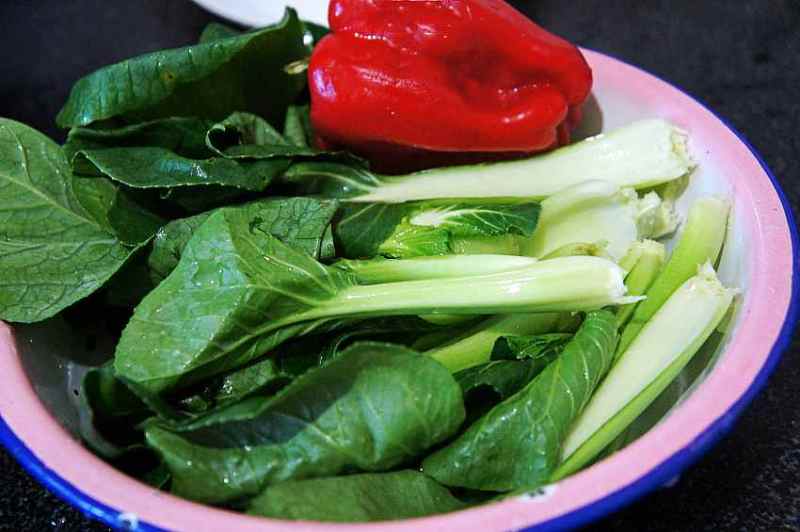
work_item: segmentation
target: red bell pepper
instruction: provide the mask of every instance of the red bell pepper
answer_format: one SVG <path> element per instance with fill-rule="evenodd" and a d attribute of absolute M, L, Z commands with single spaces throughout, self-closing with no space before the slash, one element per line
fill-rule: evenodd
<path fill-rule="evenodd" d="M 404 163 L 464 161 L 453 154 L 469 152 L 480 158 L 487 154 L 532 153 L 569 142 L 569 130 L 580 118 L 580 106 L 591 92 L 592 72 L 577 47 L 541 28 L 502 0 L 331 0 L 329 10 L 330 33 L 316 47 L 310 60 L 309 75 L 312 102 L 311 119 L 316 132 L 327 145 L 341 146 L 380 162 Z"/>

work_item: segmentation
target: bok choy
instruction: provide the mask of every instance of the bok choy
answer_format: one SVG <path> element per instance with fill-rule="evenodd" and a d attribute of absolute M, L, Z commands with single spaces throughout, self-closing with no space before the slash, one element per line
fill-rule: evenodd
<path fill-rule="evenodd" d="M 632 422 L 676 377 L 708 338 L 723 318 L 732 302 L 735 291 L 724 287 L 719 281 L 712 267 L 708 263 L 701 267 L 698 274 L 686 281 L 662 306 L 623 353 L 571 429 L 561 451 L 563 462 L 553 476 L 553 480 L 558 480 L 586 465 Z"/>
<path fill-rule="evenodd" d="M 152 394 L 187 386 L 200 380 L 244 365 L 293 337 L 337 327 L 348 320 L 373 316 L 408 315 L 435 313 L 475 315 L 517 312 L 552 312 L 587 310 L 634 301 L 626 297 L 622 270 L 611 261 L 595 257 L 568 257 L 532 263 L 526 267 L 473 276 L 472 260 L 465 255 L 448 269 L 448 276 L 422 280 L 360 285 L 356 276 L 321 264 L 305 253 L 284 244 L 268 233 L 254 230 L 252 216 L 243 210 L 225 210 L 213 214 L 198 228 L 186 246 L 176 269 L 138 305 L 117 346 L 115 368 L 120 377 L 143 393 Z M 512 257 L 508 259 L 516 265 L 519 259 Z"/>
<path fill-rule="evenodd" d="M 391 203 L 440 198 L 516 198 L 541 199 L 588 180 L 606 181 L 619 187 L 642 189 L 675 180 L 689 173 L 693 165 L 687 151 L 685 134 L 666 121 L 654 119 L 641 121 L 545 154 L 522 160 L 436 169 L 400 176 L 382 176 L 361 168 L 335 163 L 304 162 L 296 164 L 286 172 L 284 179 L 305 191 L 357 202 L 374 202 Z"/>

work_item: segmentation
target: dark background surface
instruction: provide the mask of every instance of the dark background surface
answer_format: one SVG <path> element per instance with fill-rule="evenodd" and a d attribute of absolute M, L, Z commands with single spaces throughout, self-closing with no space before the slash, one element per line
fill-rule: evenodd
<path fill-rule="evenodd" d="M 685 89 L 727 120 L 748 138 L 775 172 L 797 213 L 800 189 L 800 0 L 674 0 L 670 1 L 612 0 L 536 0 L 513 2 L 542 25 L 583 46 L 602 51 L 643 68 Z M 746 411 L 732 432 L 673 487 L 661 490 L 597 524 L 590 530 L 712 530 L 800 530 L 800 414 L 797 385 L 800 381 L 800 344 L 795 340 L 765 390 Z M 60 140 L 64 136 L 52 122 L 75 79 L 101 66 L 147 51 L 186 44 L 196 39 L 204 25 L 215 18 L 187 0 L 48 0 L 30 1 L 0 0 L 0 115 L 28 123 Z M 0 531 L 99 531 L 107 528 L 89 521 L 37 485 L 4 451 L 0 451 Z"/>

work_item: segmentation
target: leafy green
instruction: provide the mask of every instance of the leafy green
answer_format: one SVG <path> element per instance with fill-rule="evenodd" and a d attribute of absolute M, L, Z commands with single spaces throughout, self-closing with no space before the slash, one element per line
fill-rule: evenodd
<path fill-rule="evenodd" d="M 313 146 L 313 132 L 310 119 L 310 109 L 308 105 L 292 105 L 287 110 L 283 133 L 284 138 L 291 144 L 303 148 L 307 148 Z"/>
<path fill-rule="evenodd" d="M 531 381 L 544 367 L 531 360 L 499 360 L 468 368 L 455 373 L 454 377 L 461 387 L 464 395 L 465 408 L 467 412 L 467 421 L 471 423 L 484 414 L 493 406 L 516 393 Z"/>
<path fill-rule="evenodd" d="M 205 143 L 206 132 L 214 123 L 209 120 L 194 118 L 171 117 L 115 128 L 76 127 L 71 129 L 67 137 L 67 141 L 63 147 L 66 156 L 76 173 L 86 175 L 105 175 L 83 154 L 111 148 L 158 147 L 181 154 L 185 157 L 202 159 L 208 157 L 210 153 Z"/>
<path fill-rule="evenodd" d="M 128 123 L 172 116 L 192 116 L 220 120 L 234 111 L 246 111 L 263 116 L 276 125 L 281 123 L 287 106 L 294 101 L 305 86 L 304 76 L 291 75 L 284 71 L 284 65 L 305 57 L 309 51 L 303 41 L 305 29 L 293 9 L 288 9 L 282 21 L 257 31 L 176 49 L 153 52 L 105 67 L 79 80 L 73 88 L 69 98 L 56 120 L 61 127 L 78 127 L 119 117 Z"/>
<path fill-rule="evenodd" d="M 100 173 L 115 181 L 134 188 L 167 188 L 216 185 L 257 192 L 264 190 L 274 178 L 282 173 L 290 165 L 287 159 L 270 159 L 240 162 L 223 157 L 217 157 L 206 159 L 191 159 L 159 147 L 137 147 L 135 148 L 110 148 L 78 152 L 76 165 L 90 164 Z"/>
<path fill-rule="evenodd" d="M 251 221 L 248 230 L 255 230 L 268 233 L 279 239 L 284 243 L 302 250 L 315 258 L 324 259 L 332 257 L 335 252 L 330 232 L 330 224 L 339 204 L 333 200 L 319 200 L 312 198 L 269 198 L 233 207 L 224 207 L 228 211 L 234 211 Z M 164 279 L 178 264 L 184 248 L 195 232 L 214 212 L 206 212 L 194 216 L 173 221 L 160 229 L 155 236 L 151 253 L 148 262 L 153 280 L 156 284 Z"/>
<path fill-rule="evenodd" d="M 223 120 L 211 126 L 208 130 L 206 136 L 206 145 L 217 154 L 223 155 L 231 148 L 243 145 L 287 146 L 288 144 L 281 134 L 277 131 L 265 120 L 259 116 L 248 113 L 234 112 Z"/>
<path fill-rule="evenodd" d="M 140 393 L 153 394 L 180 385 L 185 386 L 204 378 L 243 366 L 284 341 L 302 332 L 310 332 L 325 323 L 304 323 L 304 313 L 319 303 L 336 295 L 343 287 L 355 284 L 354 280 L 346 273 L 324 267 L 303 251 L 286 245 L 258 226 L 265 220 L 247 209 L 223 209 L 212 214 L 195 232 L 184 249 L 177 267 L 136 309 L 117 346 L 115 365 L 117 373 L 136 387 Z"/>
<path fill-rule="evenodd" d="M 216 22 L 210 22 L 203 30 L 198 41 L 201 44 L 237 36 L 239 36 L 242 32 L 228 25 Z"/>
<path fill-rule="evenodd" d="M 656 119 L 640 121 L 607 133 L 547 153 L 512 161 L 439 168 L 398 176 L 387 176 L 343 164 L 307 162 L 292 166 L 285 176 L 285 180 L 307 193 L 370 203 L 400 203 L 419 200 L 466 198 L 485 200 L 495 198 L 524 198 L 528 201 L 546 198 L 567 188 L 591 180 L 605 181 L 620 188 L 647 188 L 681 178 L 692 169 L 693 164 L 687 152 L 685 134 L 664 120 Z"/>
<path fill-rule="evenodd" d="M 574 335 L 565 333 L 551 333 L 549 334 L 503 336 L 496 341 L 492 352 L 492 360 L 534 360 L 546 366 L 560 354 Z"/>
<path fill-rule="evenodd" d="M 231 404 L 253 395 L 269 395 L 269 391 L 277 391 L 293 379 L 293 375 L 281 370 L 276 362 L 271 359 L 264 359 L 214 379 L 204 384 L 202 390 L 181 400 L 180 404 L 182 409 L 194 413 L 204 412 L 212 409 Z"/>
<path fill-rule="evenodd" d="M 473 251 L 462 251 L 464 241 L 507 235 L 531 236 L 536 228 L 540 205 L 534 202 L 520 203 L 471 203 L 446 201 L 397 204 L 345 204 L 334 228 L 335 235 L 343 256 L 350 258 L 372 257 L 376 255 L 398 258 L 441 255 L 458 252 L 469 253 Z M 484 252 L 494 252 L 490 244 Z"/>
<path fill-rule="evenodd" d="M 247 510 L 249 514 L 284 519 L 347 522 L 361 522 L 406 519 L 459 510 L 465 505 L 450 494 L 448 490 L 425 475 L 415 471 L 406 470 L 391 473 L 365 474 L 307 480 L 282 482 L 268 488 L 248 503 Z"/>
<path fill-rule="evenodd" d="M 270 484 L 286 480 L 331 476 L 347 471 L 380 471 L 399 465 L 453 434 L 465 417 L 459 387 L 447 370 L 429 358 L 404 348 L 387 344 L 361 343 L 326 365 L 301 376 L 272 399 L 254 397 L 179 427 L 151 425 L 147 428 L 147 442 L 160 453 L 173 475 L 172 490 L 178 495 L 205 502 L 225 502 L 260 493 Z"/>
<path fill-rule="evenodd" d="M 527 336 L 503 336 L 497 339 L 489 362 L 458 371 L 454 376 L 461 386 L 464 393 L 465 405 L 470 423 L 485 413 L 496 404 L 508 398 L 520 390 L 559 356 L 573 335 L 569 334 L 553 333 Z"/>
<path fill-rule="evenodd" d="M 265 120 L 249 113 L 234 113 L 208 130 L 206 144 L 215 154 L 241 161 L 250 161 L 269 160 L 282 161 L 287 164 L 280 171 L 286 170 L 290 161 L 311 159 L 328 160 L 337 160 L 359 166 L 367 166 L 366 161 L 348 152 L 316 150 L 307 145 L 301 145 L 298 136 L 305 133 L 305 128 L 311 126 L 302 122 L 304 118 L 293 105 L 287 111 L 285 126 L 289 126 L 288 133 L 295 137 L 288 140 Z M 306 111 L 305 120 L 309 120 Z M 297 129 L 303 127 L 303 132 Z"/>
<path fill-rule="evenodd" d="M 0 319 L 17 322 L 36 322 L 52 316 L 100 288 L 154 232 L 159 220 L 124 198 L 117 188 L 103 180 L 78 178 L 73 175 L 59 146 L 45 136 L 29 127 L 7 119 L 0 119 L 0 271 L 4 272 L 0 287 Z"/>
<path fill-rule="evenodd" d="M 81 420 L 80 431 L 83 439 L 95 452 L 104 457 L 111 459 L 119 457 L 133 446 L 142 445 L 142 432 L 135 430 L 135 426 L 143 421 L 152 414 L 149 408 L 119 380 L 115 377 L 111 363 L 100 367 L 90 369 L 84 376 L 81 383 L 80 400 L 86 417 Z"/>
<path fill-rule="evenodd" d="M 424 472 L 445 485 L 492 491 L 505 491 L 520 488 L 530 488 L 547 482 L 560 459 L 561 446 L 572 423 L 590 399 L 595 388 L 609 370 L 618 338 L 615 315 L 607 311 L 595 311 L 588 314 L 583 324 L 560 356 L 523 389 L 491 410 L 451 444 L 428 457 L 423 464 Z"/>
<path fill-rule="evenodd" d="M 324 266 L 302 251 L 287 246 L 267 232 L 259 231 L 254 217 L 246 212 L 223 209 L 211 215 L 195 232 L 185 248 L 176 268 L 136 309 L 117 346 L 115 367 L 119 375 L 143 395 L 160 394 L 170 389 L 186 387 L 202 379 L 241 367 L 291 338 L 338 327 L 354 318 L 430 314 L 491 314 L 501 312 L 533 312 L 590 310 L 612 304 L 626 303 L 621 269 L 610 261 L 593 257 L 572 257 L 536 262 L 526 267 L 484 275 L 462 276 L 456 270 L 451 277 L 414 281 L 359 285 L 356 275 Z"/>

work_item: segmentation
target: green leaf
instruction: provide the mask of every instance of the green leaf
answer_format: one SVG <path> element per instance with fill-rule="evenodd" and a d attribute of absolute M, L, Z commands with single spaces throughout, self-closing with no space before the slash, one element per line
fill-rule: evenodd
<path fill-rule="evenodd" d="M 234 207 L 225 207 L 225 211 L 234 211 L 251 221 L 253 229 L 270 234 L 288 245 L 301 249 L 313 257 L 319 259 L 330 258 L 334 252 L 330 243 L 331 237 L 327 232 L 339 204 L 334 200 L 319 200 L 312 198 L 269 198 Z M 159 230 L 154 239 L 153 246 L 148 262 L 154 283 L 161 282 L 178 264 L 184 248 L 195 232 L 215 211 L 173 221 Z"/>
<path fill-rule="evenodd" d="M 233 113 L 230 117 L 210 127 L 207 135 L 206 144 L 215 154 L 241 161 L 252 161 L 278 159 L 291 161 L 309 159 L 336 160 L 366 167 L 367 161 L 347 152 L 318 150 L 288 141 L 265 120 L 249 113 Z M 292 118 L 291 114 L 296 112 L 290 107 L 286 117 L 287 122 L 301 117 Z M 297 131 L 289 132 L 298 135 Z M 288 164 L 282 170 L 288 169 Z"/>
<path fill-rule="evenodd" d="M 379 252 L 380 245 L 389 238 L 409 211 L 409 207 L 404 205 L 378 204 L 380 203 L 366 204 L 343 203 L 334 225 L 334 235 L 340 255 L 349 258 L 368 258 L 376 256 Z"/>
<path fill-rule="evenodd" d="M 292 165 L 282 176 L 282 181 L 286 184 L 296 188 L 296 194 L 313 194 L 331 198 L 349 198 L 367 194 L 381 185 L 386 177 L 376 174 L 361 166 L 346 164 L 339 162 L 317 161 L 304 161 Z"/>
<path fill-rule="evenodd" d="M 530 488 L 546 483 L 559 462 L 562 443 L 571 424 L 589 400 L 595 388 L 609 369 L 618 338 L 615 315 L 607 311 L 595 311 L 588 314 L 583 324 L 560 356 L 523 389 L 491 410 L 451 444 L 427 458 L 423 464 L 424 472 L 445 485 L 492 491 L 506 491 L 521 488 Z"/>
<path fill-rule="evenodd" d="M 198 42 L 201 44 L 224 39 L 241 35 L 243 32 L 228 25 L 216 22 L 210 22 L 203 30 Z"/>
<path fill-rule="evenodd" d="M 310 109 L 308 105 L 293 105 L 288 108 L 285 121 L 283 135 L 288 142 L 296 146 L 303 148 L 311 147 L 313 143 L 313 132 L 310 119 Z"/>
<path fill-rule="evenodd" d="M 250 365 L 214 379 L 204 385 L 202 391 L 179 400 L 182 409 L 191 413 L 199 413 L 234 403 L 255 394 L 269 396 L 290 382 L 294 376 L 281 370 L 276 362 L 271 359 L 263 359 Z"/>
<path fill-rule="evenodd" d="M 119 380 L 115 377 L 111 363 L 100 367 L 89 369 L 82 379 L 80 397 L 82 413 L 80 428 L 81 437 L 92 450 L 104 458 L 111 459 L 117 458 L 132 448 L 143 443 L 143 434 L 134 427 L 152 414 L 149 408 Z"/>
<path fill-rule="evenodd" d="M 111 184 L 103 180 L 78 178 L 73 175 L 59 146 L 39 132 L 11 120 L 0 119 L 0 271 L 4 272 L 0 290 L 0 319 L 17 322 L 36 322 L 52 316 L 100 288 L 129 259 L 155 221 L 128 202 L 118 202 L 119 191 Z M 124 220 L 130 231 L 120 231 L 120 220 Z"/>
<path fill-rule="evenodd" d="M 460 389 L 447 370 L 429 358 L 401 347 L 385 344 L 364 343 L 354 345 L 345 354 L 326 365 L 301 376 L 272 399 L 252 398 L 188 424 L 176 428 L 154 425 L 147 427 L 147 443 L 159 452 L 173 475 L 172 489 L 178 495 L 203 502 L 222 502 L 260 493 L 270 484 L 286 480 L 331 476 L 347 471 L 379 471 L 394 467 L 418 455 L 455 432 L 464 418 Z"/>
<path fill-rule="evenodd" d="M 85 160 L 83 164 L 90 163 L 99 172 L 113 180 L 133 188 L 172 188 L 176 187 L 217 185 L 257 192 L 263 191 L 275 177 L 279 175 L 290 165 L 286 159 L 261 160 L 241 162 L 222 157 L 206 159 L 192 159 L 178 155 L 171 151 L 160 147 L 138 147 L 136 148 L 112 148 L 80 152 L 78 156 Z"/>
<path fill-rule="evenodd" d="M 411 225 L 444 229 L 456 237 L 496 236 L 510 234 L 531 236 L 536 228 L 541 205 L 535 202 L 502 204 L 503 203 L 490 203 L 424 202 L 419 204 L 417 209 L 410 215 L 408 220 Z"/>
<path fill-rule="evenodd" d="M 211 153 L 205 143 L 207 131 L 214 125 L 214 121 L 198 118 L 169 117 L 116 128 L 75 127 L 70 130 L 63 148 L 68 159 L 77 173 L 99 175 L 94 167 L 76 158 L 79 153 L 111 148 L 160 147 L 180 154 L 186 157 L 200 159 L 209 157 Z"/>
<path fill-rule="evenodd" d="M 487 412 L 491 407 L 516 393 L 531 381 L 544 367 L 531 360 L 499 360 L 468 368 L 455 373 L 454 377 L 461 387 L 464 395 L 464 399 L 468 422 L 472 422 Z"/>
<path fill-rule="evenodd" d="M 144 394 L 158 393 L 177 386 L 185 386 L 204 378 L 243 366 L 296 334 L 335 324 L 313 323 L 303 324 L 305 311 L 338 294 L 342 287 L 355 285 L 355 281 L 349 274 L 323 266 L 302 250 L 287 246 L 260 227 L 265 219 L 246 209 L 224 209 L 214 213 L 196 230 L 186 246 L 177 267 L 137 308 L 117 346 L 115 367 L 119 375 Z"/>
<path fill-rule="evenodd" d="M 131 122 L 171 116 L 192 116 L 220 120 L 234 111 L 246 111 L 263 116 L 274 124 L 282 123 L 286 107 L 293 102 L 305 86 L 304 76 L 290 75 L 283 70 L 286 64 L 306 57 L 309 51 L 303 41 L 305 29 L 293 9 L 289 9 L 280 23 L 253 32 L 176 49 L 158 51 L 105 67 L 79 80 L 73 88 L 69 98 L 56 120 L 61 127 L 75 127 L 116 118 Z"/>
<path fill-rule="evenodd" d="M 466 506 L 450 494 L 448 490 L 425 475 L 415 471 L 406 470 L 391 473 L 350 475 L 341 477 L 282 482 L 270 487 L 248 503 L 247 510 L 249 514 L 282 519 L 345 522 L 362 522 L 407 519 L 459 510 Z"/>
<path fill-rule="evenodd" d="M 492 352 L 492 360 L 523 360 L 527 359 L 534 360 L 545 366 L 554 360 L 560 354 L 574 335 L 565 333 L 549 333 L 551 334 L 527 335 L 515 335 L 503 336 L 496 341 Z"/>
<path fill-rule="evenodd" d="M 249 113 L 235 112 L 223 120 L 211 126 L 206 133 L 206 144 L 211 151 L 223 156 L 229 148 L 242 145 L 263 145 L 288 146 L 286 140 L 267 121 L 260 117 Z"/>
<path fill-rule="evenodd" d="M 450 242 L 451 234 L 445 229 L 411 225 L 404 220 L 398 224 L 388 238 L 378 246 L 377 253 L 384 257 L 406 259 L 418 257 L 426 257 L 446 255 L 452 252 Z"/>
<path fill-rule="evenodd" d="M 491 239 L 508 235 L 520 235 L 529 236 L 535 230 L 540 208 L 536 202 L 504 204 L 500 203 L 488 204 L 438 200 L 430 202 L 415 202 L 399 204 L 364 203 L 344 204 L 338 221 L 335 225 L 335 233 L 344 257 L 353 258 L 373 257 L 378 254 L 394 258 L 406 258 L 461 253 L 467 249 L 465 242 L 489 238 L 484 253 L 493 251 Z"/>

